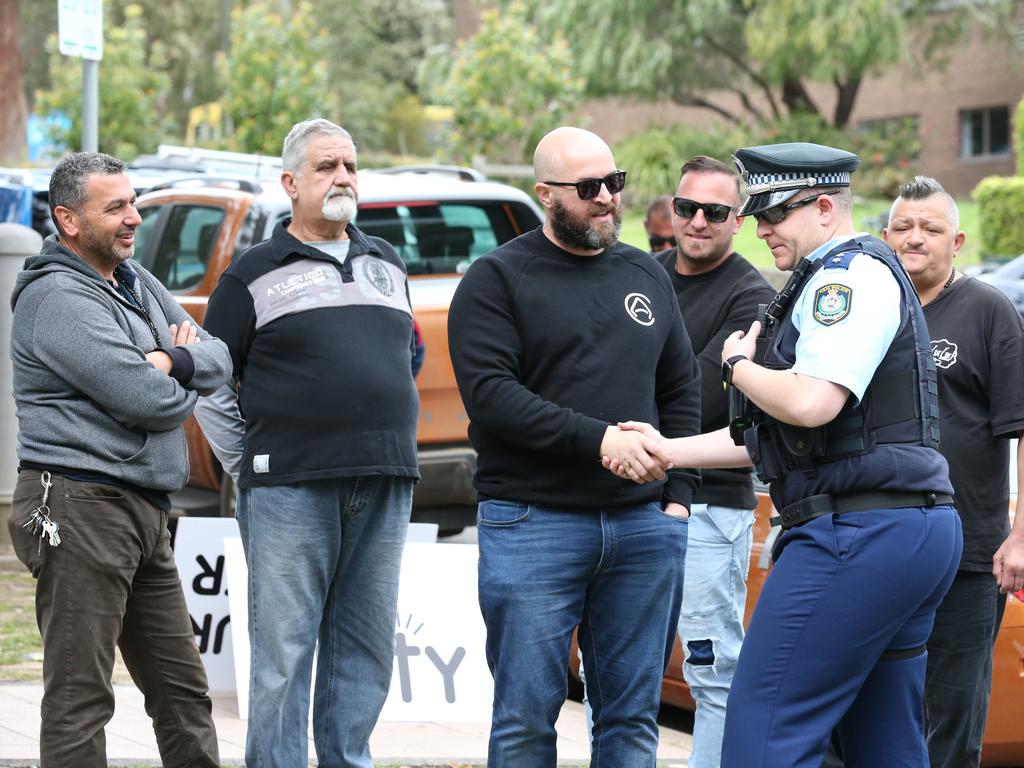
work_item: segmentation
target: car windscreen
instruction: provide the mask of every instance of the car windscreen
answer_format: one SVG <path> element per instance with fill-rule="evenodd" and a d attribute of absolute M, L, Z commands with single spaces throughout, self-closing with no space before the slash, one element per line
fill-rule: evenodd
<path fill-rule="evenodd" d="M 360 206 L 355 224 L 364 232 L 385 239 L 395 248 L 406 263 L 409 274 L 438 274 L 463 272 L 473 260 L 502 244 L 539 225 L 540 221 L 532 209 L 523 203 L 504 201 L 416 201 L 399 203 L 368 203 Z"/>

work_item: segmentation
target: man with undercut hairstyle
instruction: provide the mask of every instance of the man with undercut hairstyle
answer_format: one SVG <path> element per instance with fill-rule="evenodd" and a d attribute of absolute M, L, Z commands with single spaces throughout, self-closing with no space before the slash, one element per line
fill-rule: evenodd
<path fill-rule="evenodd" d="M 919 176 L 901 188 L 882 234 L 906 267 L 924 307 L 938 379 L 941 435 L 939 449 L 948 461 L 956 506 L 963 524 L 965 546 L 954 581 L 938 608 L 929 641 L 925 688 L 927 741 L 931 768 L 978 768 L 991 688 L 993 647 L 1006 603 L 1006 593 L 1024 589 L 1024 495 L 1019 495 L 1014 527 L 1010 527 L 1008 512 L 1010 440 L 1024 435 L 1024 326 L 1013 304 L 998 290 L 958 271 L 953 262 L 964 242 L 956 202 L 934 178 Z M 1019 477 L 1024 477 L 1024 442 L 1018 442 L 1016 459 Z"/>
<path fill-rule="evenodd" d="M 688 510 L 700 478 L 694 470 L 666 469 L 663 455 L 641 449 L 642 435 L 619 430 L 614 424 L 631 414 L 643 414 L 673 435 L 694 435 L 699 429 L 699 373 L 668 276 L 649 254 L 618 242 L 625 171 L 617 169 L 610 148 L 594 133 L 564 126 L 544 136 L 535 152 L 536 193 L 547 215 L 543 227 L 520 236 L 473 263 L 458 286 L 449 314 L 450 349 L 457 381 L 470 421 L 470 438 L 478 453 L 479 600 L 487 632 L 487 656 L 495 686 L 488 763 L 492 768 L 553 768 L 557 760 L 555 722 L 567 694 L 567 661 L 573 630 L 577 626 L 594 716 L 591 765 L 597 768 L 654 768 L 658 742 L 657 716 L 662 678 L 673 644 L 681 596 Z M 653 482 L 644 487 L 603 472 L 600 456 L 613 455 Z"/>

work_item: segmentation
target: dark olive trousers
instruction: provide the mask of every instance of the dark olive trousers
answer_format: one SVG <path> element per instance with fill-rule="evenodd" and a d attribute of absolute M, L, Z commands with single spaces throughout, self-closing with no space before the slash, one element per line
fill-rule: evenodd
<path fill-rule="evenodd" d="M 219 766 L 218 745 L 207 692 L 208 684 L 195 641 L 171 547 L 166 513 L 132 491 L 104 484 L 79 482 L 53 474 L 48 503 L 52 518 L 59 524 L 60 544 L 55 548 L 30 533 L 23 525 L 43 499 L 39 471 L 21 471 L 13 496 L 9 528 L 18 557 L 37 578 L 36 613 L 44 648 L 40 746 L 41 768 L 88 768 L 107 766 L 104 727 L 113 715 L 115 702 L 111 679 L 117 645 L 135 683 L 143 694 L 165 768 Z"/>

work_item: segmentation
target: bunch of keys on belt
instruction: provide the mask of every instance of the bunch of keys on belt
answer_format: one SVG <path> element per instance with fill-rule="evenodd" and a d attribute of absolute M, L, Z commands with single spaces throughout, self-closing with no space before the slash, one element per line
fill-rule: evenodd
<path fill-rule="evenodd" d="M 48 538 L 48 542 L 51 547 L 58 547 L 61 541 L 58 523 L 50 517 L 50 510 L 47 504 L 49 491 L 52 486 L 50 472 L 44 471 L 41 475 L 41 482 L 43 489 L 42 503 L 32 512 L 27 521 L 23 524 L 24 528 L 30 529 L 31 535 L 39 537 L 39 552 L 40 554 L 44 536 Z"/>

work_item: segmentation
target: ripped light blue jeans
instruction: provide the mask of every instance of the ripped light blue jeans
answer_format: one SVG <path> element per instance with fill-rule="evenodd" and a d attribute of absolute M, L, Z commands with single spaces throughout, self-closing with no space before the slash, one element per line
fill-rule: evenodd
<path fill-rule="evenodd" d="M 693 503 L 691 510 L 682 604 L 678 628 L 684 656 L 683 673 L 697 706 L 693 734 L 693 751 L 688 761 L 689 768 L 718 768 L 720 764 L 725 720 L 726 703 L 744 636 L 743 621 L 747 593 L 746 582 L 750 561 L 754 510 Z"/>

